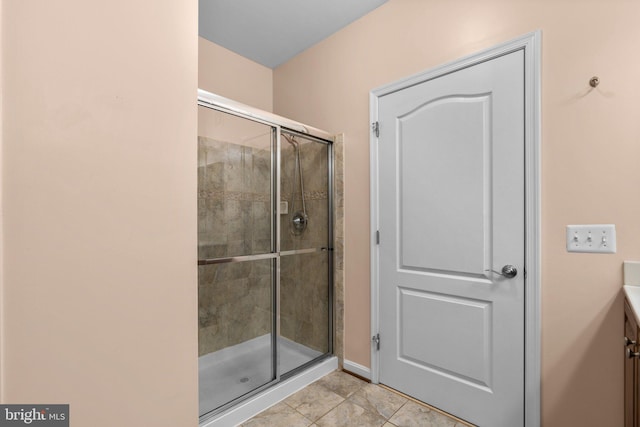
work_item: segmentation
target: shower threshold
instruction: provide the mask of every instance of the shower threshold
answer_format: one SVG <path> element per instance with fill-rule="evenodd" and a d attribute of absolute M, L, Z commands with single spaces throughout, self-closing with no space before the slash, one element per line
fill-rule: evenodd
<path fill-rule="evenodd" d="M 271 378 L 271 336 L 267 334 L 248 341 L 199 357 L 199 401 L 200 413 L 206 413 L 227 403 L 232 398 L 243 395 L 268 382 Z M 201 423 L 201 427 L 229 426 L 241 423 L 337 368 L 337 358 L 331 356 L 314 364 L 296 375 L 281 382 L 219 414 Z M 285 338 L 280 337 L 279 371 L 284 374 L 320 357 L 322 353 Z"/>

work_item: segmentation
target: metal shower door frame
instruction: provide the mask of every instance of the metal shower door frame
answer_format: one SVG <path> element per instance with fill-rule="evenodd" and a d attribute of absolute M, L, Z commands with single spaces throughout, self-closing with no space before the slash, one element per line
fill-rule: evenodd
<path fill-rule="evenodd" d="M 247 106 L 217 95 L 198 89 L 197 105 L 203 107 L 266 125 L 272 128 L 271 178 L 271 228 L 272 234 L 271 253 L 198 260 L 198 265 L 205 265 L 273 259 L 272 284 L 272 304 L 275 314 L 272 319 L 272 366 L 274 379 L 242 396 L 238 397 L 200 417 L 200 423 L 216 416 L 244 401 L 268 389 L 286 379 L 331 356 L 334 348 L 334 258 L 334 235 L 333 231 L 334 221 L 333 217 L 334 173 L 333 137 L 324 131 L 266 112 Z M 281 149 L 281 135 L 282 131 L 327 145 L 327 170 L 328 186 L 327 190 L 328 228 L 328 291 L 328 352 L 282 375 L 278 368 L 278 360 L 280 353 L 280 306 L 281 230 L 280 217 Z M 314 251 L 302 250 L 296 253 L 308 253 Z"/>

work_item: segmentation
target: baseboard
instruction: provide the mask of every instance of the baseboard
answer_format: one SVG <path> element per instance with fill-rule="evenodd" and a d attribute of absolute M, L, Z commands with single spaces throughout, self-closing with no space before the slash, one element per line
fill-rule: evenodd
<path fill-rule="evenodd" d="M 345 359 L 343 363 L 343 370 L 353 373 L 359 376 L 368 380 L 371 380 L 371 369 L 359 364 Z"/>

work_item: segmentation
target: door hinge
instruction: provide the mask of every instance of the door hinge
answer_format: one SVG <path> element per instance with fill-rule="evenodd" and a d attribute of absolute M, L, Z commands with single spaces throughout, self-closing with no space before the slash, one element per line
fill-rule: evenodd
<path fill-rule="evenodd" d="M 375 346 L 376 350 L 380 351 L 380 337 L 379 333 L 373 336 L 372 337 L 372 341 Z"/>
<path fill-rule="evenodd" d="M 376 232 L 375 241 L 376 239 L 376 244 L 379 245 L 380 243 L 380 233 L 378 229 Z"/>
<path fill-rule="evenodd" d="M 371 123 L 372 132 L 374 132 L 377 138 L 378 136 L 379 138 L 379 123 L 378 121 Z"/>

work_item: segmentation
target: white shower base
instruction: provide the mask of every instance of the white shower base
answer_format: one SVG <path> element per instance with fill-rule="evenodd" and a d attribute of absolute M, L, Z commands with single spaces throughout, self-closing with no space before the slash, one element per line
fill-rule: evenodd
<path fill-rule="evenodd" d="M 208 412 L 226 403 L 230 400 L 245 394 L 266 383 L 271 379 L 271 336 L 267 334 L 234 346 L 199 357 L 199 401 L 200 413 Z M 280 372 L 285 373 L 323 354 L 291 340 L 280 337 L 279 362 Z M 320 377 L 337 368 L 337 359 L 331 358 L 336 360 L 327 366 L 335 366 L 319 376 L 306 382 L 302 381 L 301 385 L 278 398 L 277 388 L 290 382 L 294 385 L 300 381 L 290 381 L 299 377 L 304 379 L 304 374 L 313 370 L 315 366 L 296 376 L 271 388 L 249 400 L 251 408 L 263 408 L 252 414 L 239 416 L 242 418 L 247 419 L 263 410 Z M 214 422 L 226 414 L 235 413 L 239 415 L 237 408 L 248 405 L 244 402 L 202 425 L 209 427 L 226 424 L 215 424 Z M 271 403 L 266 402 L 266 406 L 258 404 L 261 396 L 269 394 L 272 398 L 268 400 L 277 399 Z M 231 420 L 227 418 L 226 425 L 232 425 Z M 234 422 L 243 422 L 234 419 Z"/>

